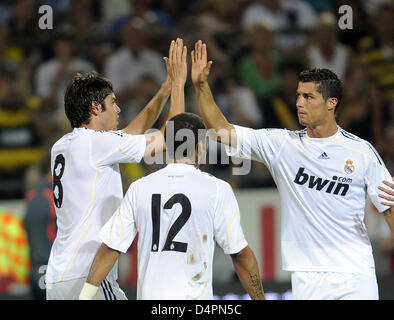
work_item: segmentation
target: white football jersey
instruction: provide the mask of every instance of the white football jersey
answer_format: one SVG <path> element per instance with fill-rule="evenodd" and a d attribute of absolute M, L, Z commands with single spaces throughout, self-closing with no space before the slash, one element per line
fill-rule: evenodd
<path fill-rule="evenodd" d="M 120 207 L 103 228 L 100 233 L 100 237 L 107 246 L 122 252 L 126 252 L 138 231 L 138 274 L 137 299 L 169 300 L 188 299 L 213 299 L 212 278 L 212 270 L 215 240 L 227 254 L 237 253 L 247 246 L 240 223 L 240 211 L 230 184 L 201 171 L 193 165 L 174 163 L 131 184 Z"/>
<path fill-rule="evenodd" d="M 355 136 L 338 127 L 338 131 L 333 136 L 325 138 L 309 138 L 306 129 L 299 131 L 291 131 L 284 129 L 265 129 L 255 130 L 235 125 L 237 136 L 237 150 L 227 150 L 229 154 L 247 159 L 251 159 L 263 162 L 270 171 L 280 193 L 282 218 L 281 241 L 283 269 L 289 271 L 318 271 L 345 272 L 370 274 L 375 272 L 371 245 L 364 221 L 364 211 L 367 194 L 380 213 L 389 208 L 381 204 L 377 187 L 385 180 L 391 181 L 391 177 L 382 160 L 370 143 Z"/>
<path fill-rule="evenodd" d="M 54 144 L 51 151 L 51 165 L 53 176 L 53 184 L 54 198 L 57 220 L 57 234 L 51 250 L 46 276 L 46 283 L 52 283 L 79 278 L 87 276 L 97 250 L 101 243 L 98 237 L 99 231 L 120 204 L 123 197 L 123 190 L 118 163 L 139 162 L 143 157 L 146 146 L 146 140 L 144 135 L 132 135 L 126 134 L 121 131 L 96 131 L 85 128 L 75 128 L 72 132 L 65 135 Z M 117 275 L 116 265 L 110 275 L 116 279 Z"/>

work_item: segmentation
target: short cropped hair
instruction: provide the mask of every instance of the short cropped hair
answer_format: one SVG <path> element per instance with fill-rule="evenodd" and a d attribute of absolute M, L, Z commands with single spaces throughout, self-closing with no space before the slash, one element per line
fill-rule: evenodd
<path fill-rule="evenodd" d="M 173 117 L 168 121 L 165 130 L 165 140 L 167 147 L 167 151 L 177 159 L 185 157 L 190 158 L 194 156 L 194 152 L 197 145 L 200 141 L 204 142 L 206 135 L 206 127 L 201 117 L 193 113 L 185 112 Z M 175 139 L 177 137 L 177 133 L 184 138 L 180 142 Z M 182 153 L 176 152 L 181 145 L 184 149 Z M 182 133 L 181 130 L 187 130 L 188 135 L 183 135 L 183 131 Z M 170 132 L 170 126 L 173 127 L 173 132 Z M 188 154 L 187 151 L 192 150 L 192 153 Z"/>
<path fill-rule="evenodd" d="M 301 82 L 314 82 L 317 86 L 317 91 L 322 94 L 325 101 L 331 97 L 335 97 L 338 101 L 336 106 L 335 111 L 338 109 L 340 102 L 342 98 L 342 85 L 341 81 L 335 73 L 328 69 L 320 69 L 314 68 L 316 69 L 307 70 L 303 71 L 299 74 L 298 79 Z"/>
<path fill-rule="evenodd" d="M 75 128 L 79 127 L 83 124 L 89 124 L 91 117 L 92 102 L 96 102 L 102 105 L 103 111 L 105 111 L 105 106 L 103 102 L 106 97 L 113 92 L 113 88 L 111 82 L 106 78 L 94 71 L 86 73 L 77 73 L 66 88 L 64 101 L 65 105 L 65 113 L 72 127 Z"/>

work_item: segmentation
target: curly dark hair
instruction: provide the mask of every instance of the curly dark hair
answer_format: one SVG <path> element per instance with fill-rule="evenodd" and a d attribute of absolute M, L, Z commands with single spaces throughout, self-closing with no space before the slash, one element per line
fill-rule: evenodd
<path fill-rule="evenodd" d="M 65 112 L 73 129 L 79 127 L 83 124 L 89 124 L 91 117 L 91 112 L 92 102 L 97 102 L 102 105 L 103 111 L 105 111 L 105 106 L 103 102 L 106 97 L 113 92 L 113 88 L 111 82 L 106 78 L 94 71 L 86 73 L 77 73 L 66 88 L 64 100 L 65 104 Z"/>
<path fill-rule="evenodd" d="M 341 81 L 335 73 L 328 69 L 319 69 L 315 68 L 310 70 L 304 70 L 299 74 L 298 79 L 301 82 L 314 82 L 317 86 L 317 91 L 322 94 L 325 101 L 331 97 L 335 97 L 338 101 L 335 110 L 337 110 L 339 106 L 340 102 L 342 98 L 342 85 Z"/>

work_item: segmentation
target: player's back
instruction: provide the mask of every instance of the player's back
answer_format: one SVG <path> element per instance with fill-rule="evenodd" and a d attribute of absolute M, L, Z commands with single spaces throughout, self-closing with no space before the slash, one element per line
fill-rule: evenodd
<path fill-rule="evenodd" d="M 102 226 L 109 218 L 111 214 L 120 203 L 123 196 L 118 165 L 104 166 L 98 165 L 94 150 L 97 149 L 98 140 L 105 144 L 103 137 L 105 133 L 83 128 L 75 128 L 72 132 L 67 134 L 58 140 L 51 149 L 51 166 L 53 174 L 53 187 L 58 229 L 55 241 L 52 248 L 47 270 L 46 281 L 50 283 L 83 277 L 87 275 L 91 263 L 100 243 L 97 234 Z M 102 149 L 106 147 L 101 145 Z"/>
<path fill-rule="evenodd" d="M 230 252 L 233 248 L 227 248 L 231 242 L 231 221 L 240 216 L 237 205 L 233 206 L 235 212 L 217 212 L 218 207 L 222 208 L 222 202 L 226 200 L 226 194 L 232 189 L 227 183 L 201 171 L 192 165 L 174 163 L 154 173 L 135 182 L 132 189 L 130 202 L 134 205 L 136 227 L 139 233 L 138 247 L 139 251 L 139 264 L 138 299 L 212 299 L 212 268 L 215 238 L 225 251 Z M 224 218 L 225 213 L 233 218 Z M 231 199 L 226 202 L 233 204 Z"/>

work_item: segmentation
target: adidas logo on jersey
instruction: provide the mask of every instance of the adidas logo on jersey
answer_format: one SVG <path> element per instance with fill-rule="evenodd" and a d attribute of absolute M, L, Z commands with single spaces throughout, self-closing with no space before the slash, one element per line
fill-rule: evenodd
<path fill-rule="evenodd" d="M 330 157 L 325 153 L 327 152 L 323 152 L 318 158 L 319 159 L 330 159 Z"/>
<path fill-rule="evenodd" d="M 310 175 L 305 172 L 305 168 L 299 168 L 296 176 L 294 182 L 300 185 L 305 185 L 311 189 L 315 189 L 318 191 L 324 191 L 327 193 L 332 193 L 336 195 L 345 196 L 348 190 L 351 183 L 352 183 L 352 179 L 348 178 L 333 176 L 332 181 Z"/>

